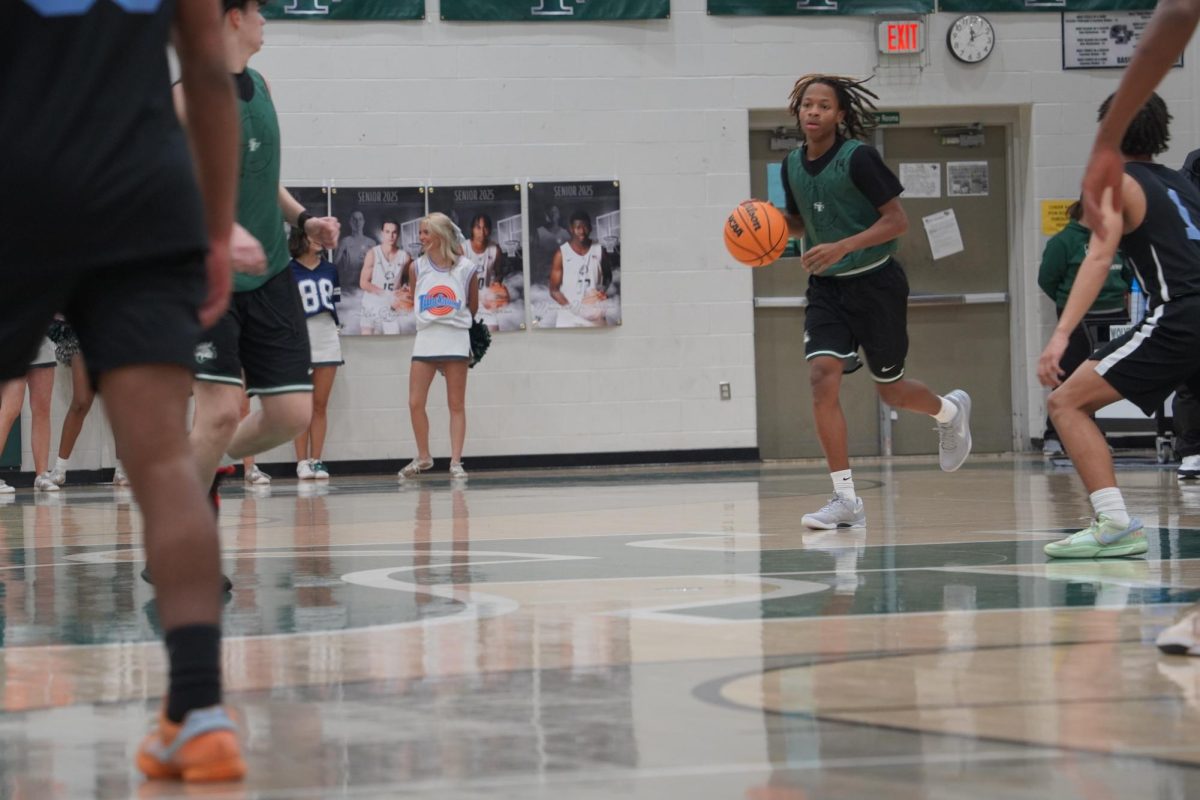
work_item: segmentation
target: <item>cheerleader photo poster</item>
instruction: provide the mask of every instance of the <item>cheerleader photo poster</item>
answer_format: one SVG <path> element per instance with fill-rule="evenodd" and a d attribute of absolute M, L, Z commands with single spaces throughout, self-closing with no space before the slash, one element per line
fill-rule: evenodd
<path fill-rule="evenodd" d="M 330 211 L 341 223 L 340 239 L 332 257 L 341 285 L 341 301 L 339 309 L 343 335 L 376 335 L 415 334 L 416 326 L 409 266 L 420 252 L 418 232 L 420 219 L 425 215 L 425 187 L 338 187 L 331 188 Z"/>
<path fill-rule="evenodd" d="M 528 184 L 530 271 L 528 302 L 534 326 L 538 328 L 595 328 L 619 325 L 621 321 L 620 288 L 620 212 L 619 181 L 580 181 L 532 182 Z"/>
<path fill-rule="evenodd" d="M 521 206 L 520 184 L 502 185 L 452 186 L 429 187 L 428 192 L 428 211 L 445 213 L 460 229 L 467 241 L 464 246 L 464 254 L 477 265 L 479 282 L 479 306 L 476 318 L 494 332 L 518 331 L 526 328 L 525 299 L 527 292 L 523 264 L 523 244 L 524 222 Z"/>

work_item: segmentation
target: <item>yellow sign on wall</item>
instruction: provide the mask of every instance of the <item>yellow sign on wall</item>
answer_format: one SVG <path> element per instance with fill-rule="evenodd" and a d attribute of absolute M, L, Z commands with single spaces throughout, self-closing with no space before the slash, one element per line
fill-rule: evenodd
<path fill-rule="evenodd" d="M 1068 208 L 1076 201 L 1073 199 L 1053 199 L 1041 201 L 1041 228 L 1044 235 L 1051 236 L 1061 231 L 1066 225 L 1069 219 Z"/>

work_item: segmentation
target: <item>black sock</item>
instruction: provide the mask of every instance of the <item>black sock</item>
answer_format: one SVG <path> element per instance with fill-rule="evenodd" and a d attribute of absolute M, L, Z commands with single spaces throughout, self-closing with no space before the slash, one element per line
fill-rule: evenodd
<path fill-rule="evenodd" d="M 168 719 L 176 723 L 182 722 L 185 715 L 192 710 L 217 705 L 221 702 L 220 626 L 196 624 L 180 627 L 166 633 L 165 640 L 170 667 L 167 713 Z"/>

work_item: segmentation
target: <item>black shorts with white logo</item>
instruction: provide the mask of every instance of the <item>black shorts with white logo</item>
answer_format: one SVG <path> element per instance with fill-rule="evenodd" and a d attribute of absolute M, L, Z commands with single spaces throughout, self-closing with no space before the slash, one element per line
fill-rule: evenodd
<path fill-rule="evenodd" d="M 894 258 L 881 268 L 861 275 L 846 277 L 810 276 L 805 321 L 805 357 L 809 360 L 821 355 L 842 359 L 844 372 L 852 372 L 859 368 L 858 352 L 861 348 L 871 375 L 876 382 L 889 383 L 901 379 L 908 348 L 907 319 L 908 282 L 904 271 Z"/>
<path fill-rule="evenodd" d="M 24 375 L 37 352 L 55 313 L 64 312 L 76 333 L 94 385 L 103 373 L 122 367 L 159 364 L 176 365 L 192 370 L 195 342 L 200 330 L 197 314 L 208 290 L 203 254 L 194 252 L 105 265 L 51 266 L 34 264 L 25 259 L 0 259 L 0 332 L 0 382 Z"/>
<path fill-rule="evenodd" d="M 1174 299 L 1155 308 L 1128 332 L 1097 349 L 1090 358 L 1096 362 L 1095 370 L 1126 399 L 1132 402 L 1148 415 L 1152 415 L 1177 387 L 1185 384 L 1195 393 L 1200 393 L 1200 295 Z"/>
<path fill-rule="evenodd" d="M 269 395 L 312 391 L 311 356 L 306 320 L 298 290 L 289 270 L 284 270 L 256 289 L 233 294 L 229 309 L 216 325 L 203 333 L 194 349 L 196 380 L 242 386 L 244 374 L 246 393 L 252 395 Z"/>

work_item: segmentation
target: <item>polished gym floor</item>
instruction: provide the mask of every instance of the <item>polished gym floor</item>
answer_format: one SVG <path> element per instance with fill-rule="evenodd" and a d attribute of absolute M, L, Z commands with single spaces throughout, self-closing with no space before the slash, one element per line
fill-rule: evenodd
<path fill-rule="evenodd" d="M 153 719 L 163 690 L 164 664 L 151 587 L 140 581 L 139 517 L 128 493 L 105 486 L 68 486 L 59 494 L 0 496 L 0 799 L 71 798 L 749 798 L 1186 798 L 1200 796 L 1200 660 L 1160 655 L 1153 637 L 1200 598 L 1200 486 L 1179 484 L 1172 470 L 1146 460 L 1118 472 L 1128 505 L 1146 521 L 1150 553 L 1134 560 L 1048 562 L 1041 545 L 1085 524 L 1087 497 L 1072 469 L 1033 457 L 981 457 L 948 476 L 929 458 L 856 461 L 855 478 L 869 514 L 866 531 L 806 532 L 799 519 L 825 502 L 830 478 L 817 462 L 475 473 L 463 487 L 436 473 L 402 485 L 393 476 L 337 478 L 324 486 L 279 479 L 266 491 L 229 487 L 221 513 L 225 566 L 235 585 L 226 609 L 225 698 L 241 720 L 251 773 L 244 784 L 197 787 L 143 782 L 133 769 L 132 750 Z"/>

